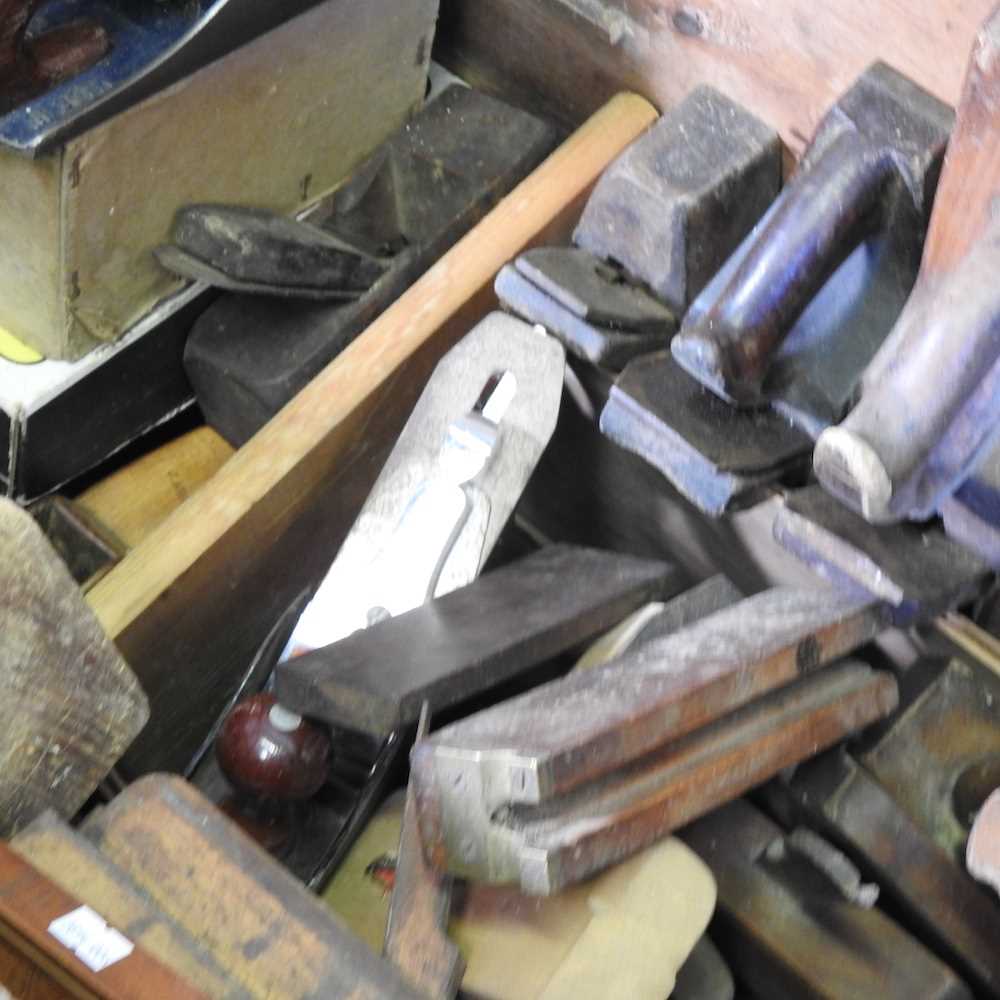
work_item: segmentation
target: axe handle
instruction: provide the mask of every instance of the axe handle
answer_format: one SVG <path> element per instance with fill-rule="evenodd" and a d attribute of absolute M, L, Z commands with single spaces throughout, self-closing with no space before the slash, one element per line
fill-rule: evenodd
<path fill-rule="evenodd" d="M 881 226 L 881 195 L 897 173 L 890 150 L 865 140 L 857 131 L 844 131 L 790 182 L 760 226 L 744 259 L 707 310 L 682 327 L 670 346 L 678 363 L 715 393 L 739 405 L 761 405 L 761 386 L 772 361 L 800 314 L 833 272 L 862 241 Z"/>
<path fill-rule="evenodd" d="M 951 140 L 946 153 L 918 281 L 898 322 L 864 374 L 862 399 L 841 425 L 823 432 L 818 441 L 813 464 L 822 483 L 832 493 L 875 523 L 929 518 L 968 475 L 995 440 L 997 423 L 996 399 L 1000 398 L 1000 286 L 995 278 L 1000 262 L 1000 220 L 996 220 L 995 200 L 1000 193 L 1000 10 L 998 6 L 977 35 Z"/>

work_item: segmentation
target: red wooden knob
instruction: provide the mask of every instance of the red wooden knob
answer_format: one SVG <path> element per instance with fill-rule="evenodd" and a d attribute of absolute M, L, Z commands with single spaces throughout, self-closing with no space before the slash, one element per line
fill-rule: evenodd
<path fill-rule="evenodd" d="M 309 798 L 319 790 L 326 778 L 331 747 L 331 741 L 325 730 L 281 706 L 273 694 L 263 693 L 251 697 L 236 706 L 223 725 L 216 742 L 216 755 L 223 773 L 238 792 L 265 800 L 297 800 Z"/>

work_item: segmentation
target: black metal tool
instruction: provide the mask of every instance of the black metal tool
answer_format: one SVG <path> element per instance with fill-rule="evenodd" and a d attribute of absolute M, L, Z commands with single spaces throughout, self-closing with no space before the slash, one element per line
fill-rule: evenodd
<path fill-rule="evenodd" d="M 1000 996 L 1000 952 L 996 947 L 996 936 L 1000 926 L 1000 910 L 962 868 L 914 822 L 870 772 L 842 748 L 800 765 L 788 779 L 773 782 L 766 788 L 767 800 L 788 824 L 806 822 L 849 854 L 869 878 L 874 879 L 912 930 L 977 989 L 990 996 Z"/>
<path fill-rule="evenodd" d="M 814 437 L 844 414 L 861 374 L 892 326 L 915 280 L 921 243 L 950 121 L 948 108 L 897 73 L 878 63 L 868 71 L 826 116 L 798 172 L 768 212 L 692 304 L 668 353 L 635 360 L 621 374 L 601 416 L 601 428 L 612 440 L 650 462 L 694 505 L 712 517 L 755 499 L 766 483 L 800 483 Z"/>
<path fill-rule="evenodd" d="M 992 577 L 991 567 L 978 556 L 946 536 L 939 524 L 872 525 L 837 501 L 817 485 L 787 494 L 774 522 L 773 531 L 778 542 L 835 585 L 863 589 L 894 606 L 896 624 L 903 626 L 929 619 L 977 597 Z"/>
<path fill-rule="evenodd" d="M 711 87 L 701 85 L 626 150 L 601 176 L 574 232 L 573 242 L 599 259 L 617 262 L 632 281 L 645 286 L 680 315 L 765 211 L 780 186 L 780 143 L 775 132 L 752 114 Z"/>
<path fill-rule="evenodd" d="M 901 267 L 904 273 L 883 275 L 895 284 L 895 309 L 880 323 L 855 322 L 838 337 L 838 353 L 849 355 L 855 378 L 863 371 L 902 306 L 916 276 L 919 251 L 952 118 L 947 106 L 883 63 L 871 66 L 824 117 L 796 174 L 741 251 L 725 279 L 713 283 L 687 317 L 671 348 L 680 365 L 714 392 L 739 405 L 759 406 L 774 394 L 765 392 L 765 380 L 778 352 L 804 310 L 831 275 L 862 242 L 878 233 L 885 233 L 892 245 L 883 253 L 887 271 Z M 853 388 L 849 380 L 827 401 L 832 408 L 842 406 Z"/>
<path fill-rule="evenodd" d="M 789 834 L 742 799 L 729 804 L 688 827 L 680 836 L 710 865 L 718 885 L 717 916 L 711 931 L 738 978 L 761 997 L 779 996 L 793 1000 L 845 1000 L 876 995 L 889 1000 L 966 1000 L 972 996 L 964 982 L 946 965 L 871 902 L 871 893 L 860 893 L 858 872 L 841 852 L 804 828 Z"/>
<path fill-rule="evenodd" d="M 780 186 L 780 146 L 776 134 L 751 114 L 709 87 L 699 87 L 637 140 L 606 170 L 589 200 L 573 236 L 576 247 L 530 250 L 500 272 L 495 287 L 503 304 L 529 321 L 541 323 L 572 352 L 587 360 L 617 371 L 631 358 L 666 346 L 687 306 L 766 209 Z"/>
<path fill-rule="evenodd" d="M 551 151 L 560 136 L 551 125 L 468 88 L 455 85 L 444 90 L 394 136 L 372 162 L 360 170 L 360 182 L 342 192 L 311 222 L 338 239 L 375 257 L 389 257 L 387 272 L 354 302 L 316 303 L 234 294 L 223 295 L 195 324 L 185 350 L 185 367 L 207 421 L 236 446 L 247 440 Z"/>
<path fill-rule="evenodd" d="M 159 246 L 154 253 L 161 264 L 182 277 L 233 291 L 307 299 L 351 301 L 367 291 L 385 272 L 389 264 L 315 226 L 260 209 L 222 205 L 190 205 L 176 213 L 172 230 L 172 243 Z"/>

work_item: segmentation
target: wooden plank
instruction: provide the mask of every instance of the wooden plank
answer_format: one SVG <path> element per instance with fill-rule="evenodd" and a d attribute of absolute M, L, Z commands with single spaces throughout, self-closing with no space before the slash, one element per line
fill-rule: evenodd
<path fill-rule="evenodd" d="M 204 995 L 138 946 L 126 957 L 95 974 L 71 951 L 47 932 L 50 922 L 80 907 L 80 900 L 65 892 L 4 844 L 0 844 L 0 937 L 7 959 L 13 960 L 14 955 L 24 956 L 37 971 L 34 976 L 22 967 L 21 971 L 33 992 L 20 995 L 36 1000 L 67 996 L 98 1000 L 194 1000 Z M 0 977 L 8 975 L 4 960 L 0 957 Z M 20 987 L 6 977 L 3 982 L 14 990 Z"/>
<path fill-rule="evenodd" d="M 782 0 L 762 5 L 759 0 L 700 0 L 681 4 L 668 0 L 443 0 L 435 56 L 472 83 L 522 105 L 570 121 L 578 120 L 616 90 L 627 86 L 665 109 L 677 103 L 699 83 L 710 83 L 779 130 L 786 145 L 799 156 L 825 110 L 873 60 L 883 59 L 950 104 L 957 102 L 973 37 L 993 5 L 993 0 L 926 0 L 918 5 L 901 0 L 844 0 L 820 5 L 810 0 Z"/>
<path fill-rule="evenodd" d="M 279 863 L 240 830 L 195 789 L 177 777 L 153 774 L 133 784 L 109 805 L 89 816 L 82 829 L 99 850 L 146 892 L 160 910 L 183 928 L 255 997 L 280 997 L 284 1000 L 404 998 L 414 1000 L 420 995 L 406 984 L 398 971 L 345 929 L 336 917 Z"/>
<path fill-rule="evenodd" d="M 323 575 L 435 363 L 493 304 L 492 280 L 499 267 L 530 245 L 567 238 L 593 184 L 610 161 L 655 118 L 654 109 L 641 98 L 624 94 L 612 100 L 502 202 L 220 470 L 210 483 L 188 500 L 87 595 L 99 619 L 137 671 L 154 707 L 154 717 L 128 759 L 131 771 L 183 766 L 203 735 L 206 722 L 223 705 L 238 676 L 272 622 L 304 584 Z"/>
<path fill-rule="evenodd" d="M 61 558 L 56 554 L 32 516 L 9 500 L 0 500 L 0 739 L 0 836 L 9 836 L 50 807 L 68 819 L 82 807 L 149 717 L 146 699 L 133 674 L 100 627 Z"/>
<path fill-rule="evenodd" d="M 67 893 L 80 899 L 101 914 L 106 921 L 150 954 L 211 996 L 223 1000 L 248 1000 L 252 995 L 215 962 L 202 945 L 160 911 L 128 877 L 97 851 L 91 843 L 50 812 L 40 817 L 10 842 L 10 848 Z"/>

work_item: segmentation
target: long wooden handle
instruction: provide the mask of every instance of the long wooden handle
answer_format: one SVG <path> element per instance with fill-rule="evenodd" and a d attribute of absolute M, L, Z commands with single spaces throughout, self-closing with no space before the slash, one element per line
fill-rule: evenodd
<path fill-rule="evenodd" d="M 592 186 L 609 163 L 657 117 L 654 107 L 635 95 L 621 95 L 590 119 L 401 297 L 221 469 L 215 478 L 164 521 L 86 596 L 129 662 L 135 665 L 156 713 L 161 697 L 185 677 L 201 674 L 239 677 L 277 614 L 307 582 L 324 574 L 433 367 L 448 348 L 494 306 L 492 284 L 498 268 L 530 246 L 567 239 Z M 187 759 L 191 749 L 179 745 L 176 729 L 166 728 L 162 740 L 154 739 L 152 725 L 130 752 L 160 766 Z"/>
<path fill-rule="evenodd" d="M 918 282 L 901 318 L 865 373 L 861 400 L 841 426 L 829 429 L 818 440 L 814 459 L 815 471 L 825 487 L 872 522 L 929 518 L 969 473 L 997 436 L 1000 390 L 1000 223 L 994 218 L 1000 189 L 1000 6 L 977 35 L 953 134 L 946 154 Z"/>

